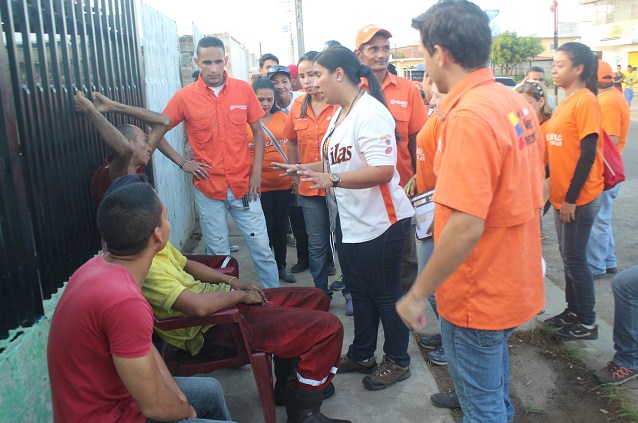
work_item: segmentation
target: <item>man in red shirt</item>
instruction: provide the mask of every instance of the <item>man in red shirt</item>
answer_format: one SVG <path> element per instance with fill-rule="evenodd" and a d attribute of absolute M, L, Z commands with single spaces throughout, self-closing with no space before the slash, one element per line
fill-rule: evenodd
<path fill-rule="evenodd" d="M 97 220 L 98 229 L 110 248 L 109 252 L 91 259 L 76 271 L 65 288 L 52 319 L 47 351 L 48 365 L 55 422 L 145 422 L 149 419 L 167 421 L 201 418 L 195 421 L 230 421 L 220 384 L 212 378 L 173 378 L 151 340 L 153 328 L 152 310 L 140 290 L 156 253 L 165 246 L 170 230 L 165 207 L 155 192 L 148 184 L 136 183 L 120 189 L 106 196 L 98 209 Z"/>
<path fill-rule="evenodd" d="M 387 106 L 396 122 L 397 142 L 397 162 L 396 167 L 400 177 L 400 186 L 404 187 L 416 172 L 415 168 L 416 158 L 416 136 L 427 120 L 428 112 L 418 89 L 413 82 L 390 73 L 388 69 L 390 54 L 390 44 L 391 32 L 372 24 L 365 26 L 358 31 L 356 39 L 356 48 L 355 52 L 362 63 L 370 68 L 380 83 Z M 416 278 L 417 274 L 417 262 L 415 238 L 415 224 L 412 224 L 405 240 L 401 269 L 401 286 L 403 293 L 408 290 Z M 363 89 L 368 90 L 367 80 L 363 77 L 361 85 Z"/>
<path fill-rule="evenodd" d="M 194 83 L 178 91 L 169 102 L 163 113 L 170 118 L 169 130 L 183 121 L 196 160 L 211 166 L 208 179 L 194 180 L 196 197 L 200 215 L 200 221 L 207 255 L 229 255 L 227 216 L 229 212 L 247 244 L 262 286 L 269 288 L 279 287 L 279 274 L 273 254 L 270 248 L 264 216 L 259 199 L 264 150 L 264 134 L 259 121 L 264 113 L 251 86 L 244 81 L 229 77 L 224 69 L 227 63 L 223 41 L 215 37 L 204 37 L 198 42 L 196 63 L 200 70 L 199 79 Z M 254 162 L 251 170 L 251 158 L 247 140 L 246 122 L 253 132 Z"/>

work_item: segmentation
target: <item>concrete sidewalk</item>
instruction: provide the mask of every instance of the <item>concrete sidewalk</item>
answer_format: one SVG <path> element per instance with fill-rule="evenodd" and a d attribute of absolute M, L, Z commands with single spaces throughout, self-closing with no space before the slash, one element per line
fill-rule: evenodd
<path fill-rule="evenodd" d="M 409 347 L 409 353 L 412 359 L 411 366 L 411 378 L 382 391 L 367 391 L 361 382 L 364 375 L 358 373 L 338 375 L 333 379 L 337 392 L 334 397 L 325 401 L 322 407 L 322 412 L 329 417 L 347 419 L 353 422 L 407 422 L 427 421 L 431 423 L 453 422 L 450 412 L 433 406 L 429 400 L 431 394 L 438 392 L 438 388 L 422 356 L 415 339 L 411 336 Z M 249 365 L 240 368 L 218 371 L 210 374 L 220 381 L 224 389 L 226 400 L 234 420 L 241 423 L 251 423 L 264 422 L 254 379 Z M 229 218 L 229 243 L 240 246 L 240 251 L 231 254 L 240 262 L 240 275 L 243 280 L 256 281 L 256 273 L 243 239 Z M 345 352 L 353 336 L 353 319 L 344 315 L 345 302 L 341 293 L 335 292 L 330 311 L 340 318 L 344 326 L 344 342 L 343 351 Z M 310 274 L 307 270 L 295 275 L 298 283 L 292 284 L 281 283 L 286 286 L 314 286 Z M 429 326 L 425 332 L 438 332 L 436 321 L 428 306 Z M 188 253 L 203 254 L 203 242 L 199 241 L 196 245 L 186 247 Z M 296 249 L 288 246 L 288 267 L 296 263 Z M 286 422 L 286 413 L 284 407 L 277 407 L 277 422 Z M 380 328 L 379 343 L 376 355 L 377 359 L 382 359 L 383 332 Z M 329 282 L 334 281 L 336 277 L 329 277 Z"/>

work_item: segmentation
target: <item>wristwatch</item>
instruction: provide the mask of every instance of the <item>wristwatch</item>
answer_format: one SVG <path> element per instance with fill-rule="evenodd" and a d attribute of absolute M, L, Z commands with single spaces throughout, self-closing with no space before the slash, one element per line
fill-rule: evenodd
<path fill-rule="evenodd" d="M 330 179 L 332 183 L 333 188 L 335 187 L 339 187 L 341 180 L 341 178 L 339 174 L 335 173 L 331 173 L 330 175 Z"/>

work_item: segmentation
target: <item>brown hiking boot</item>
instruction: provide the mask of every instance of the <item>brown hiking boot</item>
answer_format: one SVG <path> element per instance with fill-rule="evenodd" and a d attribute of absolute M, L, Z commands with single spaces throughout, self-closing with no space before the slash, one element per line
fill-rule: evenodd
<path fill-rule="evenodd" d="M 384 356 L 382 363 L 376 368 L 372 374 L 363 378 L 362 382 L 367 389 L 375 391 L 384 389 L 400 381 L 408 379 L 411 375 L 409 367 L 401 367 L 386 356 Z"/>
<path fill-rule="evenodd" d="M 362 373 L 369 374 L 373 372 L 376 366 L 376 357 L 374 356 L 370 358 L 367 362 L 362 362 L 354 360 L 348 357 L 346 354 L 341 355 L 338 367 L 338 373 L 345 373 L 352 372 L 356 371 Z"/>

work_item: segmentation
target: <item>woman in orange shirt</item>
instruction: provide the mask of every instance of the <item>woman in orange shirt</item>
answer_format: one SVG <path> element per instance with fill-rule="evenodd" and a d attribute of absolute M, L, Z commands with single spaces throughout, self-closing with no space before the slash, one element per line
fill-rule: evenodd
<path fill-rule="evenodd" d="M 562 45 L 557 51 L 552 72 L 555 84 L 564 89 L 566 97 L 558 106 L 544 131 L 549 162 L 550 176 L 550 201 L 554 208 L 555 222 L 561 255 L 564 263 L 566 284 L 565 289 L 567 308 L 557 316 L 548 319 L 544 322 L 555 329 L 555 336 L 563 340 L 598 339 L 598 328 L 596 323 L 594 282 L 586 256 L 586 252 L 592 226 L 600 207 L 599 197 L 603 190 L 602 160 L 596 152 L 598 147 L 602 152 L 601 125 L 601 113 L 597 97 L 597 59 L 588 47 L 581 43 L 571 42 Z"/>
<path fill-rule="evenodd" d="M 288 140 L 289 163 L 313 163 L 321 161 L 320 149 L 321 143 L 335 110 L 335 106 L 327 105 L 314 84 L 313 60 L 319 53 L 315 51 L 311 51 L 302 56 L 298 63 L 298 77 L 307 94 L 295 99 L 285 126 L 284 133 Z M 308 238 L 309 264 L 315 287 L 322 289 L 328 295 L 332 298 L 332 293 L 328 287 L 328 266 L 330 262 L 330 226 L 328 210 L 325 195 L 325 190 L 311 189 L 312 183 L 304 182 L 299 183 L 299 176 L 295 175 L 293 179 L 293 189 L 297 189 L 304 216 Z M 272 160 L 277 163 L 282 160 Z"/>
<path fill-rule="evenodd" d="M 292 201 L 291 190 L 291 181 L 287 178 L 280 177 L 281 172 L 274 169 L 271 163 L 275 161 L 283 161 L 282 157 L 274 143 L 278 143 L 282 151 L 286 151 L 286 138 L 283 131 L 287 116 L 284 112 L 279 111 L 275 104 L 275 88 L 273 83 L 266 78 L 259 78 L 252 85 L 263 110 L 266 114 L 261 118 L 261 122 L 272 134 L 276 139 L 272 139 L 265 130 L 265 146 L 263 162 L 261 193 L 261 203 L 266 222 L 269 239 L 278 266 L 279 278 L 285 282 L 292 283 L 296 282 L 296 277 L 286 268 L 287 238 L 286 229 L 288 225 L 288 217 Z M 252 147 L 252 131 L 247 126 L 247 133 L 249 145 L 254 160 L 254 151 Z"/>

